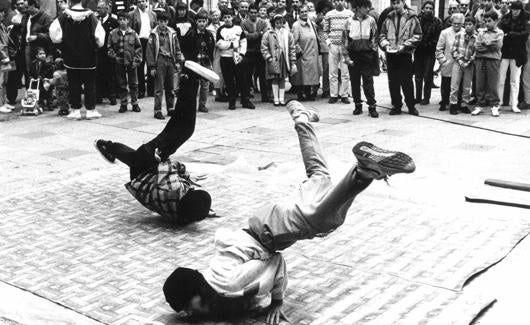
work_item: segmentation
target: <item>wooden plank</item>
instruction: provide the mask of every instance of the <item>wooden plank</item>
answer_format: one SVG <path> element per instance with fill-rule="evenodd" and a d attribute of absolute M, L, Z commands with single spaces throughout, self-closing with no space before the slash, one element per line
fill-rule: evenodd
<path fill-rule="evenodd" d="M 530 184 L 502 180 L 494 179 L 486 179 L 485 182 L 486 185 L 494 186 L 498 187 L 511 189 L 530 192 Z"/>

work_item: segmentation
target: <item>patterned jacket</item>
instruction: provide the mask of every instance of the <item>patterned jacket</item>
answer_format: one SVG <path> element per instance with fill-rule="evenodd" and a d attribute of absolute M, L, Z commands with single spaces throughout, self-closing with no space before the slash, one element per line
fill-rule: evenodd
<path fill-rule="evenodd" d="M 118 27 L 117 29 L 112 30 L 108 39 L 108 56 L 116 61 L 116 63 L 123 65 L 136 67 L 142 62 L 142 47 L 137 33 L 132 28 L 128 28 L 124 35 Z"/>
<path fill-rule="evenodd" d="M 184 164 L 176 161 L 165 160 L 159 163 L 156 169 L 149 170 L 141 174 L 125 185 L 126 189 L 144 206 L 148 209 L 174 221 L 178 220 L 177 210 L 178 204 L 181 198 L 192 188 L 193 184 L 191 180 Z"/>
<path fill-rule="evenodd" d="M 392 48 L 396 48 L 401 45 L 404 46 L 404 52 L 411 54 L 420 42 L 422 37 L 422 32 L 420 24 L 416 14 L 412 9 L 404 9 L 404 12 L 400 18 L 395 10 L 389 13 L 381 28 L 379 38 L 379 44 L 383 49 L 389 46 Z M 399 23 L 397 23 L 397 19 L 399 19 Z"/>
<path fill-rule="evenodd" d="M 416 51 L 419 51 L 428 54 L 434 53 L 438 39 L 442 30 L 442 21 L 438 18 L 432 15 L 427 15 L 423 13 L 419 14 L 419 19 L 422 32 L 422 38 L 420 42 L 417 47 Z"/>
<path fill-rule="evenodd" d="M 455 40 L 452 47 L 452 57 L 460 66 L 465 67 L 474 61 L 475 57 L 475 48 L 476 32 L 470 35 L 463 31 L 456 35 Z"/>
<path fill-rule="evenodd" d="M 148 42 L 146 52 L 146 59 L 147 65 L 149 69 L 156 68 L 160 46 L 160 36 L 159 25 L 151 31 Z M 177 32 L 171 27 L 167 27 L 169 35 L 170 46 L 171 56 L 175 64 L 179 63 L 184 60 L 181 50 Z"/>

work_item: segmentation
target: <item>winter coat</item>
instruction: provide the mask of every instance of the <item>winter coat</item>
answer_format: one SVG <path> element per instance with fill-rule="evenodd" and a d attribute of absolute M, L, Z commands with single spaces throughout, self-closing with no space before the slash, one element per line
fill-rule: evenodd
<path fill-rule="evenodd" d="M 419 19 L 422 32 L 422 38 L 416 49 L 417 52 L 421 52 L 427 54 L 431 54 L 435 52 L 437 42 L 439 38 L 440 34 L 442 30 L 442 21 L 438 18 L 432 15 L 427 15 L 423 13 L 419 14 Z"/>
<path fill-rule="evenodd" d="M 296 54 L 293 37 L 292 36 L 287 29 L 282 27 L 279 31 L 275 29 L 272 29 L 266 32 L 263 36 L 261 44 L 261 53 L 263 57 L 266 62 L 266 79 L 273 79 L 277 77 L 275 75 L 270 73 L 270 65 L 269 58 L 272 58 L 273 62 L 277 61 L 281 64 L 286 64 L 288 72 L 290 71 L 291 64 L 295 64 L 296 60 Z M 284 33 L 284 38 L 285 42 L 284 47 L 286 52 L 284 58 L 285 62 L 281 62 L 281 50 L 279 42 L 279 38 L 278 33 Z"/>
<path fill-rule="evenodd" d="M 422 32 L 420 23 L 415 12 L 410 9 L 404 9 L 404 13 L 400 16 L 399 30 L 396 30 L 398 26 L 397 22 L 398 14 L 395 10 L 389 13 L 380 30 L 379 41 L 381 48 L 398 48 L 400 45 L 404 47 L 403 52 L 411 54 L 420 42 L 422 37 Z"/>
<path fill-rule="evenodd" d="M 10 43 L 8 34 L 6 28 L 3 23 L 0 23 L 0 61 L 9 58 L 9 53 L 8 48 Z"/>
<path fill-rule="evenodd" d="M 44 78 L 51 79 L 53 78 L 53 64 L 45 61 L 41 61 L 38 59 L 36 59 L 31 62 L 29 71 L 29 75 L 31 78 L 38 79 Z"/>
<path fill-rule="evenodd" d="M 182 39 L 181 47 L 185 59 L 197 62 L 203 66 L 211 68 L 213 61 L 213 54 L 215 46 L 214 38 L 211 32 L 207 30 L 200 34 L 196 28 L 192 28 L 194 29 L 190 29 Z"/>
<path fill-rule="evenodd" d="M 528 39 L 529 33 L 527 27 L 528 20 L 525 12 L 521 12 L 517 18 L 513 18 L 512 11 L 502 18 L 498 26 L 504 33 L 503 45 L 501 50 L 502 54 L 502 58 L 511 59 L 515 59 L 517 66 L 521 66 L 526 63 L 527 58 L 526 47 L 526 40 Z"/>
<path fill-rule="evenodd" d="M 52 22 L 52 18 L 46 13 L 40 10 L 35 16 L 31 17 L 27 14 L 24 15 L 21 24 L 22 29 L 21 32 L 21 45 L 23 49 L 26 45 L 30 47 L 30 60 L 28 63 L 35 58 L 37 49 L 39 46 L 45 49 L 46 53 L 50 53 L 52 46 L 52 44 L 49 33 L 49 29 Z M 29 34 L 37 37 L 36 41 L 28 42 L 26 40 L 28 19 L 31 19 L 30 33 Z"/>
<path fill-rule="evenodd" d="M 142 47 L 137 33 L 131 28 L 127 29 L 124 36 L 121 29 L 117 28 L 112 30 L 109 36 L 108 43 L 108 56 L 114 60 L 117 64 L 136 67 L 142 62 Z M 120 41 L 123 37 L 123 42 Z"/>
<path fill-rule="evenodd" d="M 146 52 L 146 58 L 147 66 L 151 69 L 156 68 L 158 57 L 160 44 L 159 41 L 159 25 L 152 30 L 150 35 L 148 41 Z M 167 27 L 169 35 L 171 55 L 175 64 L 179 63 L 184 60 L 180 47 L 178 38 L 177 33 L 173 28 Z"/>
<path fill-rule="evenodd" d="M 451 77 L 454 61 L 452 53 L 453 45 L 457 33 L 452 26 L 443 30 L 440 35 L 436 48 L 436 53 L 435 51 L 436 59 L 439 61 L 441 74 L 444 77 Z"/>
<path fill-rule="evenodd" d="M 355 16 L 347 22 L 344 34 L 344 46 L 343 53 L 346 53 L 346 59 L 353 60 L 355 65 L 357 65 L 363 73 L 373 76 L 379 75 L 379 63 L 377 43 L 377 24 L 375 19 L 371 16 L 368 15 L 360 20 L 357 16 Z"/>
<path fill-rule="evenodd" d="M 291 84 L 296 86 L 319 85 L 318 54 L 319 56 L 318 45 L 319 41 L 316 32 L 316 27 L 314 23 L 308 19 L 307 21 L 298 20 L 293 24 L 291 32 L 293 36 L 296 52 L 299 57 L 296 62 L 297 68 L 297 73 L 293 75 L 290 79 Z"/>

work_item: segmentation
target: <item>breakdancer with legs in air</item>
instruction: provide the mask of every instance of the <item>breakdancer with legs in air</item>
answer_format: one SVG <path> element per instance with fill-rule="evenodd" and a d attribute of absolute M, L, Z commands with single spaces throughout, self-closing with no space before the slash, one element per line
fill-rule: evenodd
<path fill-rule="evenodd" d="M 121 143 L 104 140 L 96 140 L 95 145 L 97 149 L 107 161 L 113 163 L 117 159 L 130 167 L 130 181 L 125 186 L 130 193 L 143 205 L 147 208 L 178 224 L 185 224 L 203 219 L 208 216 L 211 204 L 211 198 L 207 191 L 196 189 L 199 185 L 192 180 L 184 164 L 177 161 L 172 161 L 168 158 L 193 135 L 196 121 L 197 92 L 200 78 L 206 78 L 213 82 L 217 81 L 218 77 L 214 72 L 191 61 L 186 61 L 181 79 L 181 83 L 175 108 L 175 114 L 170 119 L 162 131 L 153 139 L 135 150 Z"/>
<path fill-rule="evenodd" d="M 384 150 L 368 142 L 360 142 L 353 147 L 353 153 L 357 162 L 336 185 L 332 183 L 326 162 L 312 124 L 319 119 L 317 112 L 295 101 L 287 103 L 287 108 L 294 122 L 294 126 L 297 133 L 307 176 L 296 195 L 295 199 L 286 204 L 275 203 L 256 213 L 248 220 L 248 227 L 235 231 L 218 229 L 215 235 L 215 253 L 207 268 L 201 272 L 189 268 L 179 267 L 168 277 L 163 287 L 165 297 L 170 306 L 182 316 L 205 315 L 216 318 L 236 317 L 246 311 L 268 306 L 267 323 L 276 325 L 284 316 L 282 310 L 284 294 L 287 284 L 287 275 L 285 262 L 280 251 L 292 245 L 297 241 L 327 235 L 343 224 L 348 210 L 356 196 L 368 187 L 374 179 L 385 179 L 389 176 L 399 173 L 412 173 L 415 169 L 414 161 L 407 155 L 400 152 Z"/>

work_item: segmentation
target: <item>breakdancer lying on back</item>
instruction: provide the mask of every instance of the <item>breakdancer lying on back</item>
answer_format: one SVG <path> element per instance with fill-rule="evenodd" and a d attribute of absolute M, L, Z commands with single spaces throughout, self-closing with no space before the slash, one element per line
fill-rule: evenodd
<path fill-rule="evenodd" d="M 344 222 L 347 212 L 356 196 L 369 186 L 374 179 L 385 179 L 392 174 L 413 172 L 415 168 L 413 160 L 404 153 L 384 150 L 366 142 L 360 142 L 353 147 L 353 153 L 357 162 L 336 185 L 332 184 L 327 166 L 311 122 L 318 121 L 318 116 L 316 112 L 303 107 L 299 102 L 291 101 L 287 106 L 297 132 L 306 172 L 308 178 L 302 183 L 294 200 L 286 204 L 273 204 L 249 218 L 248 227 L 241 230 L 231 231 L 224 229 L 217 230 L 215 237 L 215 254 L 207 269 L 200 271 L 182 267 L 177 268 L 166 280 L 163 289 L 167 301 L 174 310 L 187 316 L 194 315 L 209 315 L 216 318 L 233 317 L 239 315 L 243 312 L 265 306 L 270 303 L 270 309 L 266 319 L 269 324 L 277 324 L 283 315 L 282 310 L 284 294 L 287 284 L 287 275 L 285 262 L 280 251 L 292 245 L 298 240 L 309 239 L 331 233 Z"/>
<path fill-rule="evenodd" d="M 175 107 L 175 112 L 159 135 L 135 150 L 121 143 L 103 140 L 97 140 L 94 145 L 107 161 L 114 163 L 116 158 L 130 167 L 130 182 L 125 185 L 127 189 L 142 205 L 168 219 L 180 224 L 184 224 L 203 219 L 207 216 L 211 205 L 211 198 L 207 191 L 197 189 L 198 184 L 191 180 L 184 164 L 177 161 L 172 161 L 168 158 L 184 143 L 191 137 L 194 131 L 196 120 L 196 115 L 198 79 L 202 77 L 214 81 L 219 78 L 214 72 L 190 61 L 186 61 L 184 73 L 182 74 L 178 97 Z"/>

